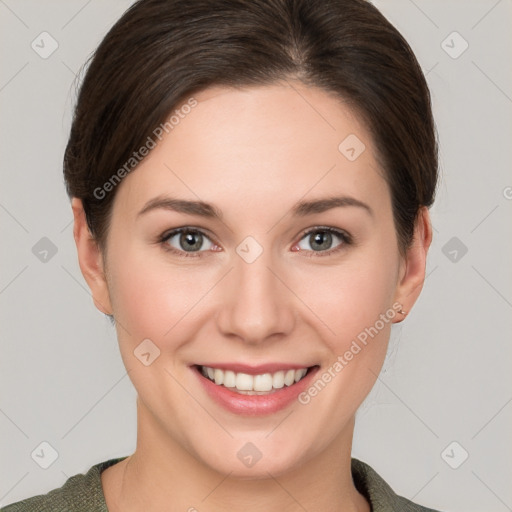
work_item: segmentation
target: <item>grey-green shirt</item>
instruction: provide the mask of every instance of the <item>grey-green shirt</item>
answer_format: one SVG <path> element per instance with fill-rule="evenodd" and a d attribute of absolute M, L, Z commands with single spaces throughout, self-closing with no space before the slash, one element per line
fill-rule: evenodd
<path fill-rule="evenodd" d="M 34 496 L 7 506 L 1 509 L 0 512 L 108 512 L 106 504 L 100 477 L 102 471 L 127 457 L 122 457 L 102 462 L 91 467 L 86 474 L 78 474 L 69 478 L 62 487 L 53 490 L 43 495 Z M 394 493 L 390 486 L 367 464 L 352 457 L 351 466 L 354 483 L 359 492 L 365 497 L 371 505 L 371 512 L 438 512 L 434 510 L 418 505 Z"/>

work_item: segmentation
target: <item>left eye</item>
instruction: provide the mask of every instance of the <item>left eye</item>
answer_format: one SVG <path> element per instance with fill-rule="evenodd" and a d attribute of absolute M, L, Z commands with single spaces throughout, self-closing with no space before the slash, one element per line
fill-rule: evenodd
<path fill-rule="evenodd" d="M 316 228 L 308 232 L 307 231 L 301 241 L 295 245 L 301 249 L 316 252 L 329 252 L 337 249 L 340 245 L 349 244 L 350 242 L 348 235 L 341 231 L 335 230 L 331 228 Z M 341 240 L 334 248 L 332 246 L 334 239 Z"/>

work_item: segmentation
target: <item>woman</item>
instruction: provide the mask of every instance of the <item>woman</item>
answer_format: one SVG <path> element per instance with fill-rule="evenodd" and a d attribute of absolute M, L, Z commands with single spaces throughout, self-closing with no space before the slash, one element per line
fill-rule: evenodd
<path fill-rule="evenodd" d="M 428 208 L 432 205 L 437 181 L 437 146 L 429 92 L 419 65 L 406 41 L 370 3 L 362 0 L 314 0 L 199 1 L 142 0 L 134 4 L 108 33 L 95 53 L 82 84 L 64 160 L 64 173 L 74 216 L 74 233 L 80 266 L 98 309 L 111 317 L 116 328 L 123 361 L 137 392 L 137 448 L 132 455 L 99 463 L 84 474 L 70 478 L 62 488 L 5 507 L 6 512 L 37 510 L 181 511 L 259 510 L 432 511 L 397 495 L 369 465 L 351 457 L 355 413 L 374 384 L 384 360 L 392 324 L 403 321 L 420 294 L 425 277 L 425 263 L 432 236 Z"/>

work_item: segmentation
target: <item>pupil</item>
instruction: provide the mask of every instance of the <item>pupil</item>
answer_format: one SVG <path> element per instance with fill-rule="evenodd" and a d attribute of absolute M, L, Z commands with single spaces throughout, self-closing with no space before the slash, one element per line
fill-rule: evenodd
<path fill-rule="evenodd" d="M 331 233 L 327 232 L 318 232 L 313 236 L 314 240 L 314 243 L 318 243 L 320 245 L 320 249 L 329 249 L 332 240 L 332 236 Z M 312 246 L 314 249 L 314 245 L 313 243 Z"/>
<path fill-rule="evenodd" d="M 202 244 L 202 239 L 200 234 L 198 233 L 192 233 L 188 232 L 190 233 L 182 234 L 180 241 L 185 248 L 187 248 L 195 250 L 199 250 Z M 198 237 L 198 242 L 197 240 L 194 244 L 194 237 Z"/>

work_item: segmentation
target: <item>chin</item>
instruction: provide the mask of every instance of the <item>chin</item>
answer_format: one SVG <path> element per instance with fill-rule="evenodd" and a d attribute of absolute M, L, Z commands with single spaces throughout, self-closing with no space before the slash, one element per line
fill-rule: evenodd
<path fill-rule="evenodd" d="M 231 478 L 242 480 L 261 480 L 269 478 L 269 474 L 274 477 L 285 474 L 297 468 L 304 456 L 302 443 L 298 442 L 296 449 L 289 447 L 284 451 L 283 446 L 278 447 L 261 438 L 250 441 L 234 439 L 226 446 L 217 445 L 216 450 L 212 452 L 211 447 L 205 447 L 203 453 L 199 454 L 198 460 L 204 465 L 221 474 L 229 474 Z"/>

